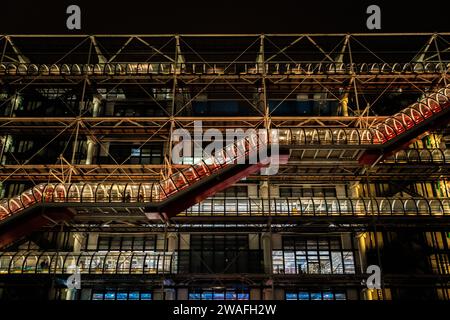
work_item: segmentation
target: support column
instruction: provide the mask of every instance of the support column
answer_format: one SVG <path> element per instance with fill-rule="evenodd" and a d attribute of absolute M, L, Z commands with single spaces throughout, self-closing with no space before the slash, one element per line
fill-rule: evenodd
<path fill-rule="evenodd" d="M 177 300 L 189 300 L 188 293 L 188 289 L 186 288 L 180 288 L 178 289 L 177 290 Z"/>
<path fill-rule="evenodd" d="M 344 94 L 340 102 L 341 112 L 342 112 L 342 116 L 346 116 L 345 117 L 349 116 L 348 111 L 348 104 L 349 96 L 348 92 Z"/>
<path fill-rule="evenodd" d="M 259 189 L 259 197 L 262 198 L 267 199 L 269 196 L 269 188 L 268 183 L 264 181 L 264 182 L 261 183 Z"/>
<path fill-rule="evenodd" d="M 263 291 L 262 296 L 263 294 L 263 300 L 274 300 L 275 292 L 274 293 L 274 288 L 264 288 Z M 268 283 L 265 284 L 270 285 L 273 283 L 269 282 L 273 280 L 270 280 Z"/>
<path fill-rule="evenodd" d="M 366 270 L 367 266 L 367 255 L 366 251 L 367 249 L 366 242 L 367 238 L 370 234 L 366 232 L 361 232 L 356 234 L 357 244 L 357 249 L 358 249 L 357 253 L 359 257 L 358 262 L 360 266 L 360 272 L 364 274 Z"/>
<path fill-rule="evenodd" d="M 77 232 L 73 234 L 73 252 L 75 253 L 79 253 L 85 248 L 86 242 L 86 234 L 81 232 Z M 68 288 L 66 291 L 65 300 L 76 300 L 77 289 L 73 288 L 74 289 Z M 97 236 L 96 238 L 95 236 L 95 247 L 96 247 Z M 94 246 L 91 245 L 91 247 L 94 247 Z"/>
<path fill-rule="evenodd" d="M 272 259 L 272 243 L 271 245 L 272 240 L 271 235 L 268 233 L 263 233 L 261 236 L 262 247 L 263 251 L 264 271 L 267 274 L 272 274 L 273 270 Z"/>
<path fill-rule="evenodd" d="M 88 136 L 87 138 L 86 147 L 87 148 L 86 153 L 86 157 L 85 164 L 92 164 L 92 161 L 95 149 L 96 143 L 92 138 Z M 99 95 L 97 95 L 93 97 L 92 106 L 92 117 L 96 117 L 99 115 L 100 111 L 101 103 L 101 98 L 103 98 Z"/>
<path fill-rule="evenodd" d="M 168 252 L 173 252 L 177 251 L 178 247 L 178 237 L 177 233 L 173 232 L 169 232 L 167 236 L 168 240 L 168 246 L 167 248 Z"/>
<path fill-rule="evenodd" d="M 84 233 L 78 232 L 77 232 L 73 234 L 74 242 L 73 248 L 73 252 L 77 253 L 81 251 L 85 246 L 86 237 Z"/>
<path fill-rule="evenodd" d="M 350 197 L 351 198 L 358 198 L 359 196 L 361 185 L 359 182 L 350 182 L 349 187 L 348 193 Z"/>
<path fill-rule="evenodd" d="M 85 164 L 90 165 L 88 164 L 92 164 L 92 161 L 96 144 L 94 140 L 90 137 L 87 137 L 87 146 L 86 159 Z"/>
<path fill-rule="evenodd" d="M 165 300 L 175 300 L 176 296 L 176 290 L 172 288 L 168 289 L 166 289 L 164 290 Z"/>
<path fill-rule="evenodd" d="M 262 300 L 261 293 L 261 289 L 259 288 L 251 288 L 250 291 L 250 300 Z"/>
<path fill-rule="evenodd" d="M 101 104 L 101 96 L 94 96 L 92 104 L 92 116 L 94 117 L 98 117 L 99 115 Z"/>
<path fill-rule="evenodd" d="M 67 289 L 66 293 L 66 297 L 65 300 L 75 300 L 76 298 L 76 290 L 78 289 Z"/>

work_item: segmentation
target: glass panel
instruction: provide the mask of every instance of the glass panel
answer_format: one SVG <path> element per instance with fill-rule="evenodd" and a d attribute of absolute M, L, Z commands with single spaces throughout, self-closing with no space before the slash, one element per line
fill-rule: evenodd
<path fill-rule="evenodd" d="M 141 293 L 141 300 L 152 300 L 152 293 Z"/>
<path fill-rule="evenodd" d="M 139 300 L 139 292 L 130 292 L 128 296 L 128 299 L 131 300 Z"/>
<path fill-rule="evenodd" d="M 55 189 L 53 197 L 54 198 L 54 202 L 66 202 L 67 190 L 67 189 L 69 185 L 59 184 L 58 184 Z"/>
<path fill-rule="evenodd" d="M 116 294 L 115 292 L 106 292 L 104 298 L 106 300 L 115 300 Z"/>
<path fill-rule="evenodd" d="M 28 189 L 22 193 L 21 198 L 23 204 L 25 208 L 37 202 L 33 195 L 33 191 L 32 189 Z M 0 218 L 1 216 L 1 210 L 0 212 Z"/>
<path fill-rule="evenodd" d="M 117 298 L 117 300 L 128 300 L 128 293 L 124 292 L 118 292 L 116 296 Z"/>
<path fill-rule="evenodd" d="M 284 253 L 285 267 L 285 273 L 288 274 L 295 274 L 296 272 L 296 268 L 295 253 L 293 252 L 286 252 Z"/>
<path fill-rule="evenodd" d="M 189 182 L 193 182 L 199 179 L 198 175 L 192 166 L 188 168 L 183 170 L 183 173 L 186 178 Z"/>
<path fill-rule="evenodd" d="M 178 190 L 182 189 L 188 186 L 188 184 L 184 176 L 179 172 L 172 174 L 171 177 L 172 180 Z"/>
<path fill-rule="evenodd" d="M 297 300 L 298 298 L 297 299 L 297 294 L 295 293 L 286 293 L 286 300 Z"/>
<path fill-rule="evenodd" d="M 163 180 L 160 184 L 166 196 L 170 196 L 171 194 L 175 193 L 177 189 L 176 188 L 174 182 L 170 179 L 165 179 L 167 180 Z"/>
<path fill-rule="evenodd" d="M 103 300 L 103 293 L 94 293 L 92 297 L 92 300 Z"/>
<path fill-rule="evenodd" d="M 68 198 L 68 202 L 80 202 L 81 194 L 82 184 L 73 184 L 69 187 Z M 35 195 L 36 197 L 36 192 Z"/>
<path fill-rule="evenodd" d="M 342 256 L 341 252 L 331 252 L 332 268 L 332 273 L 335 274 L 343 274 L 343 263 Z"/>
<path fill-rule="evenodd" d="M 308 292 L 299 292 L 298 296 L 298 300 L 310 300 L 310 296 Z"/>

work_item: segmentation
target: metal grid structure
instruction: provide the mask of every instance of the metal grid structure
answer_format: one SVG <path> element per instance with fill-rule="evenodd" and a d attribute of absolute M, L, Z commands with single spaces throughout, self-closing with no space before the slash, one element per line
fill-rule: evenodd
<path fill-rule="evenodd" d="M 5 187 L 22 183 L 35 188 L 52 186 L 52 200 L 58 186 L 102 185 L 117 186 L 117 201 L 97 201 L 97 194 L 90 188 L 92 201 L 63 205 L 76 213 L 73 220 L 61 223 L 51 222 L 44 229 L 88 232 L 158 232 L 163 235 L 163 259 L 173 243 L 169 236 L 176 232 L 200 233 L 253 232 L 260 235 L 264 250 L 264 262 L 273 263 L 266 251 L 273 252 L 276 233 L 296 233 L 302 234 L 352 232 L 355 239 L 367 236 L 374 251 L 380 250 L 378 234 L 404 229 L 432 233 L 448 231 L 449 196 L 446 116 L 431 123 L 414 140 L 379 155 L 369 164 L 360 162 L 365 153 L 380 149 L 378 145 L 407 129 L 409 124 L 434 112 L 431 93 L 440 89 L 445 97 L 450 65 L 450 33 L 370 34 L 113 35 L 0 35 L 0 134 L 2 138 L 0 179 Z M 136 196 L 125 202 L 124 190 L 159 181 L 190 166 L 172 163 L 173 130 L 182 128 L 192 132 L 200 120 L 204 129 L 279 129 L 289 142 L 290 159 L 275 176 L 250 175 L 243 183 L 258 186 L 257 194 L 247 199 L 208 199 L 169 221 L 149 220 L 144 215 L 144 203 Z M 195 274 L 198 284 L 245 282 L 249 286 L 259 286 L 268 292 L 259 296 L 277 298 L 277 286 L 304 285 L 359 287 L 364 262 L 358 262 L 358 274 L 333 277 L 310 275 L 274 275 L 271 267 L 260 275 Z M 109 148 L 112 143 L 132 144 L 138 152 L 152 142 L 163 145 L 162 162 L 137 164 L 130 161 L 131 155 L 122 158 L 114 156 Z M 278 196 L 279 188 L 318 185 L 346 185 L 345 190 L 333 197 L 316 196 L 286 199 Z M 446 275 L 417 276 L 417 286 L 434 283 L 441 297 L 448 298 L 450 294 Z M 22 157 L 12 146 L 19 137 L 42 136 L 44 141 Z M 388 275 L 378 297 L 390 298 L 395 286 L 404 286 L 408 277 L 394 272 Z M 440 194 L 426 195 L 413 184 L 439 185 Z M 191 283 L 193 275 L 174 274 L 170 279 L 179 285 Z M 389 191 L 376 191 L 375 185 L 390 185 Z M 35 96 L 42 100 L 39 106 L 24 101 L 34 101 Z M 166 276 L 162 275 L 160 288 L 165 291 Z M 410 113 L 398 113 L 413 105 Z M 59 201 L 55 201 L 53 209 L 58 210 Z M 54 141 L 64 141 L 55 148 Z M 15 254 L 3 253 L 12 259 Z"/>

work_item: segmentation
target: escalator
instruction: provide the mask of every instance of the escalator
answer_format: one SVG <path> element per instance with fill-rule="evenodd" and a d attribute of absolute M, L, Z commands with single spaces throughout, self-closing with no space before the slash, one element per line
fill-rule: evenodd
<path fill-rule="evenodd" d="M 374 138 L 374 143 L 380 143 L 380 148 L 365 151 L 359 160 L 359 164 L 371 165 L 378 161 L 391 155 L 398 151 L 407 147 L 422 134 L 428 130 L 438 128 L 446 124 L 450 121 L 449 117 L 450 111 L 450 84 L 438 90 L 435 90 L 426 94 L 417 102 L 409 106 L 392 116 L 382 122 L 375 127 L 370 129 Z"/>
<path fill-rule="evenodd" d="M 112 206 L 134 202 L 142 203 L 149 218 L 159 215 L 163 219 L 169 219 L 199 202 L 230 186 L 242 179 L 273 163 L 286 164 L 289 156 L 288 152 L 282 150 L 272 157 L 269 140 L 270 134 L 259 134 L 255 133 L 223 148 L 214 155 L 171 175 L 167 179 L 154 183 L 130 183 L 126 184 L 104 183 L 40 184 L 13 198 L 0 201 L 0 247 L 50 222 L 56 222 L 69 219 L 75 214 L 71 208 L 73 204 L 95 205 L 108 204 Z"/>

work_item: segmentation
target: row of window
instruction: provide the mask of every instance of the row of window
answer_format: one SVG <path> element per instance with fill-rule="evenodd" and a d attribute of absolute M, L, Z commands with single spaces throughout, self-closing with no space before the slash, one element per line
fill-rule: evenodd
<path fill-rule="evenodd" d="M 347 299 L 346 294 L 345 292 L 321 291 L 301 291 L 297 292 L 286 292 L 285 295 L 285 299 L 288 300 L 345 300 Z"/>
<path fill-rule="evenodd" d="M 188 297 L 189 300 L 250 300 L 250 295 L 248 289 L 239 290 L 233 289 L 222 290 L 204 289 L 197 289 L 189 292 Z M 347 300 L 346 293 L 343 291 L 300 291 L 296 292 L 285 292 L 285 300 Z M 105 292 L 93 291 L 91 299 L 94 300 L 152 300 L 153 296 L 151 292 L 128 291 L 103 291 Z"/>
<path fill-rule="evenodd" d="M 189 292 L 188 297 L 189 300 L 250 300 L 250 295 L 248 289 L 228 289 L 224 290 L 216 289 L 199 289 Z"/>
<path fill-rule="evenodd" d="M 400 181 L 391 181 L 388 183 L 382 183 L 370 184 L 370 188 L 367 184 L 361 184 L 361 191 L 359 195 L 361 197 L 368 197 L 372 196 L 381 197 L 389 197 L 403 193 L 405 195 L 419 195 L 428 198 L 444 197 L 446 198 L 450 197 L 450 184 L 447 180 L 442 180 L 431 182 L 415 182 L 407 180 Z"/>
<path fill-rule="evenodd" d="M 250 294 L 248 289 L 193 289 L 188 294 L 188 300 L 250 300 Z M 152 292 L 141 291 L 127 291 L 121 290 L 119 291 L 93 291 L 91 298 L 93 300 L 152 300 L 153 296 Z M 285 300 L 346 300 L 347 298 L 345 291 L 296 291 L 298 292 L 289 291 L 285 293 Z"/>
<path fill-rule="evenodd" d="M 97 243 L 97 250 L 100 251 L 157 251 L 157 235 L 147 235 L 145 236 L 100 236 Z"/>
<path fill-rule="evenodd" d="M 434 254 L 430 255 L 429 260 L 429 262 L 434 273 L 441 274 L 450 275 L 450 256 L 447 252 L 446 254 Z"/>
<path fill-rule="evenodd" d="M 280 197 L 336 197 L 336 187 L 280 187 L 279 192 Z"/>
<path fill-rule="evenodd" d="M 128 291 L 108 291 L 102 292 L 94 291 L 91 296 L 91 300 L 152 300 L 153 296 L 151 292 Z"/>

